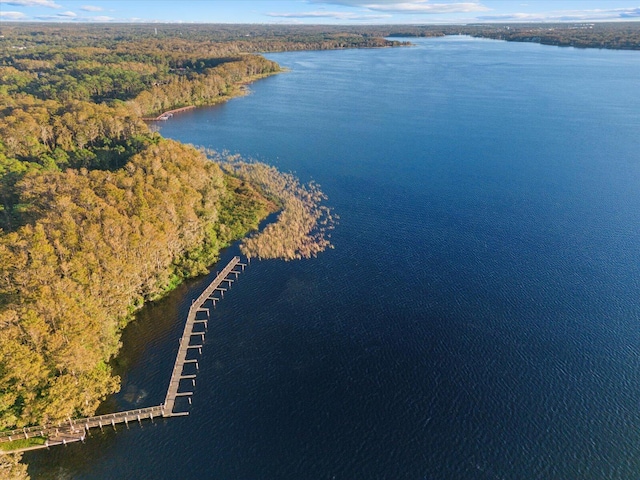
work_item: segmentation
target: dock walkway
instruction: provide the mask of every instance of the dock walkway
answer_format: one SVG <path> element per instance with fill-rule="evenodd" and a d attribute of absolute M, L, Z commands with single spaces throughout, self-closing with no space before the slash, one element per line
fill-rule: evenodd
<path fill-rule="evenodd" d="M 189 351 L 197 349 L 201 353 L 207 326 L 211 317 L 209 308 L 214 307 L 240 273 L 236 268 L 243 270 L 246 264 L 240 262 L 240 258 L 236 256 L 217 275 L 197 299 L 193 301 L 190 307 L 164 403 L 156 406 L 83 418 L 73 419 L 63 422 L 41 426 L 28 427 L 18 430 L 0 432 L 0 444 L 36 438 L 44 439 L 44 444 L 9 450 L 0 449 L 0 455 L 39 449 L 85 440 L 87 434 L 91 428 L 101 428 L 109 426 L 115 429 L 117 424 L 133 422 L 163 417 L 170 417 L 188 415 L 188 411 L 174 412 L 176 398 L 186 397 L 191 405 L 192 391 L 181 392 L 180 388 L 182 380 L 191 380 L 191 387 L 195 386 L 195 374 L 187 374 L 184 370 L 185 365 L 193 363 L 198 371 L 198 358 L 187 358 Z M 195 332 L 193 327 L 198 324 L 204 324 L 204 330 Z M 195 336 L 199 342 L 192 345 L 191 341 Z M 206 302 L 210 302 L 210 306 L 205 307 Z M 235 274 L 235 279 L 228 278 Z M 222 286 L 226 281 L 226 288 Z"/>
<path fill-rule="evenodd" d="M 189 399 L 193 392 L 179 392 L 181 381 L 189 378 L 195 386 L 195 375 L 184 374 L 184 367 L 186 363 L 193 363 L 197 364 L 197 360 L 188 360 L 187 356 L 190 349 L 196 349 L 200 352 L 204 341 L 205 331 L 194 332 L 194 326 L 198 323 L 203 323 L 206 330 L 210 316 L 210 309 L 203 306 L 210 299 L 213 306 L 223 296 L 226 289 L 221 286 L 225 281 L 230 285 L 234 280 L 227 278 L 233 273 L 237 279 L 239 272 L 234 269 L 238 266 L 244 268 L 245 264 L 240 263 L 240 258 L 235 256 L 215 278 L 197 299 L 191 304 L 183 333 L 168 388 L 164 404 L 165 408 L 165 416 L 172 416 L 176 398 L 183 396 Z M 198 337 L 200 343 L 191 343 L 192 337 Z M 198 318 L 198 313 L 204 314 L 204 318 Z M 220 294 L 220 298 L 215 296 L 216 292 Z"/>
<path fill-rule="evenodd" d="M 45 444 L 8 451 L 0 450 L 0 454 L 5 453 L 13 453 L 50 447 L 85 440 L 87 434 L 91 428 L 102 428 L 108 426 L 115 428 L 115 425 L 124 423 L 128 426 L 129 422 L 138 422 L 149 419 L 164 417 L 164 405 L 157 406 L 77 419 L 70 419 L 65 422 L 43 426 L 31 427 L 0 433 L 0 444 L 20 440 L 34 438 L 45 438 Z"/>
<path fill-rule="evenodd" d="M 156 117 L 142 117 L 142 121 L 165 121 L 172 117 L 174 114 L 189 110 L 196 108 L 193 104 L 189 106 L 187 106 L 167 111 L 162 113 Z"/>

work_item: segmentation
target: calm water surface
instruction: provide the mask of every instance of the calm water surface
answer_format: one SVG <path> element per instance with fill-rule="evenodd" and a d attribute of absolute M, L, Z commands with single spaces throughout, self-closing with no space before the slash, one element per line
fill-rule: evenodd
<path fill-rule="evenodd" d="M 251 85 L 252 95 L 216 107 L 183 114 L 162 125 L 161 134 L 183 141 L 251 156 L 320 183 L 341 220 L 332 238 L 336 248 L 306 262 L 253 262 L 216 310 L 216 320 L 210 327 L 190 416 L 99 434 L 86 443 L 28 455 L 33 478 L 222 479 L 640 479 L 640 277 L 640 53 L 573 49 L 452 37 L 415 41 L 415 48 L 269 54 L 291 71 Z M 141 311 L 139 322 L 127 328 L 122 359 L 123 391 L 104 406 L 105 410 L 157 404 L 163 400 L 187 307 L 203 281 L 187 284 L 164 300 Z"/>

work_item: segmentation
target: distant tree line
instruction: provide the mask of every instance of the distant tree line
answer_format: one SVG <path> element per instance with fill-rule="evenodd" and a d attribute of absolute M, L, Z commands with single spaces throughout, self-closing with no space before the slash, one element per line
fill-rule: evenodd
<path fill-rule="evenodd" d="M 181 25 L 171 24 L 139 25 L 90 25 L 32 24 L 4 22 L 3 27 L 4 38 L 0 40 L 0 48 L 31 49 L 40 46 L 57 47 L 92 47 L 99 46 L 110 50 L 127 49 L 134 55 L 138 52 L 135 45 L 147 46 L 153 49 L 161 48 L 163 42 L 168 43 L 165 48 L 171 50 L 181 44 L 196 43 L 201 46 L 201 51 L 217 57 L 242 53 L 255 53 L 281 51 L 379 47 L 407 45 L 401 37 L 434 37 L 459 34 L 510 41 L 525 41 L 552 45 L 588 48 L 625 49 L 640 50 L 640 22 L 623 22 L 593 23 L 584 22 L 566 23 L 493 23 L 450 25 L 233 25 L 223 24 Z"/>
<path fill-rule="evenodd" d="M 596 48 L 611 49 L 640 50 L 640 22 L 623 22 L 619 23 L 532 24 L 487 25 L 466 26 L 461 33 L 473 36 L 507 41 L 530 42 L 556 46 L 569 46 L 579 48 Z"/>
<path fill-rule="evenodd" d="M 188 105 L 208 105 L 237 94 L 238 87 L 242 84 L 279 71 L 278 65 L 260 56 L 237 53 L 238 48 L 219 48 L 220 52 L 211 52 L 197 43 L 177 39 L 173 42 L 139 42 L 135 45 L 120 44 L 115 50 L 96 46 L 54 47 L 36 44 L 22 50 L 3 49 L 0 55 L 0 99 L 8 98 L 3 104 L 10 105 L 14 102 L 9 98 L 19 94 L 33 97 L 38 100 L 51 100 L 64 104 L 74 101 L 113 104 L 118 101 L 129 102 L 136 115 L 150 115 L 172 107 Z"/>

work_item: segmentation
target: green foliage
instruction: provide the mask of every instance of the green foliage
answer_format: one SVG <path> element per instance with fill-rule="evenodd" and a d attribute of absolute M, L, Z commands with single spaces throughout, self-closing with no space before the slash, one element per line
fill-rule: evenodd
<path fill-rule="evenodd" d="M 10 442 L 4 442 L 0 443 L 0 450 L 6 451 L 10 451 L 22 449 L 37 446 L 44 445 L 47 440 L 43 437 L 31 437 L 27 439 L 22 439 L 14 440 Z"/>
<path fill-rule="evenodd" d="M 270 225 L 261 235 L 248 240 L 244 247 L 249 256 L 295 258 L 312 256 L 329 245 L 323 235 L 331 218 L 327 208 L 317 205 L 323 196 L 316 186 L 300 186 L 293 176 L 279 174 L 270 166 L 237 162 L 224 166 L 234 176 L 224 175 L 218 165 L 207 160 L 201 152 L 171 140 L 142 142 L 143 148 L 120 170 L 56 170 L 34 169 L 15 184 L 20 203 L 27 205 L 31 222 L 0 236 L 0 296 L 5 299 L 0 311 L 0 427 L 22 426 L 93 413 L 101 399 L 118 389 L 118 379 L 113 377 L 106 362 L 117 353 L 123 320 L 145 299 L 156 299 L 186 276 L 202 273 L 216 258 L 221 247 L 257 228 L 260 221 L 278 207 L 264 195 L 276 200 L 284 207 L 275 226 Z"/>
<path fill-rule="evenodd" d="M 238 178 L 227 175 L 225 179 L 225 188 L 221 203 L 220 216 L 220 231 L 219 236 L 225 243 L 242 237 L 249 231 L 256 230 L 260 221 L 270 213 L 276 211 L 277 207 L 274 203 L 268 201 L 250 184 Z"/>
<path fill-rule="evenodd" d="M 173 141 L 142 142 L 142 148 L 123 168 L 115 170 L 37 170 L 27 174 L 15 185 L 20 202 L 29 206 L 30 222 L 0 237 L 0 294 L 6 301 L 0 312 L 0 427 L 20 426 L 93 413 L 101 399 L 118 388 L 118 379 L 113 377 L 106 363 L 119 349 L 119 331 L 124 321 L 143 299 L 156 299 L 186 276 L 202 273 L 217 257 L 219 249 L 233 239 L 243 235 L 268 213 L 268 203 L 249 187 L 232 178 L 225 179 L 220 168 L 195 149 Z"/>
<path fill-rule="evenodd" d="M 40 166 L 36 163 L 28 162 L 22 162 L 12 158 L 8 158 L 2 153 L 0 153 L 0 229 L 11 230 L 18 220 L 16 208 L 19 204 L 19 195 L 15 185 L 27 172 L 39 170 Z"/>
<path fill-rule="evenodd" d="M 59 110 L 74 103 L 86 110 L 88 104 L 103 104 L 118 108 L 126 101 L 137 115 L 151 115 L 177 107 L 189 105 L 210 105 L 236 94 L 239 85 L 280 70 L 276 63 L 256 55 L 241 54 L 236 45 L 230 47 L 175 38 L 168 42 L 150 38 L 118 43 L 116 48 L 108 49 L 103 46 L 87 46 L 81 29 L 72 33 L 65 45 L 56 45 L 55 37 L 46 45 L 37 44 L 23 50 L 2 50 L 2 46 L 12 41 L 27 41 L 22 34 L 9 29 L 9 39 L 0 43 L 0 96 L 7 97 L 16 95 L 29 97 L 32 104 L 38 100 L 53 102 L 46 111 Z M 104 108 L 78 116 L 76 111 L 56 113 L 62 116 L 63 124 L 39 131 L 36 124 L 45 124 L 46 112 L 33 123 L 29 118 L 15 117 L 15 107 L 8 101 L 7 124 L 30 124 L 27 135 L 19 139 L 8 139 L 19 157 L 35 152 L 37 146 L 69 145 L 64 126 L 90 123 L 78 132 L 71 132 L 79 149 L 115 137 L 104 130 Z M 21 112 L 27 111 L 22 105 L 17 105 Z M 109 42 L 108 35 L 102 41 Z"/>
<path fill-rule="evenodd" d="M 570 46 L 582 48 L 600 48 L 613 49 L 640 50 L 640 25 L 636 22 L 618 22 L 614 23 L 603 23 L 587 24 L 583 23 L 571 24 L 564 23 L 556 24 L 524 24 L 469 26 L 464 29 L 465 33 L 473 36 L 510 41 L 531 42 L 559 46 Z"/>
<path fill-rule="evenodd" d="M 165 82 L 155 84 L 150 88 L 143 91 L 128 103 L 141 115 L 154 116 L 164 111 L 191 105 L 197 106 L 214 104 L 241 93 L 238 87 L 243 84 L 264 76 L 279 72 L 279 67 L 276 63 L 259 56 L 251 55 L 243 55 L 236 58 L 225 59 L 219 64 L 211 68 L 203 67 L 200 71 L 196 70 L 182 71 L 169 77 Z M 196 63 L 202 66 L 210 63 L 212 59 L 204 59 Z"/>
<path fill-rule="evenodd" d="M 10 454 L 8 455 L 0 455 L 0 477 L 4 480 L 28 480 L 27 470 L 27 466 L 21 463 L 20 462 L 22 455 L 20 454 Z"/>

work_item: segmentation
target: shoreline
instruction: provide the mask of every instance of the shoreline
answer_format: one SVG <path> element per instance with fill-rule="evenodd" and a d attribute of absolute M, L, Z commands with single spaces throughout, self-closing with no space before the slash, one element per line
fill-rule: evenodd
<path fill-rule="evenodd" d="M 278 65 L 279 70 L 274 72 L 258 74 L 252 76 L 233 85 L 228 93 L 221 95 L 213 101 L 199 105 L 191 105 L 168 110 L 161 113 L 156 117 L 143 116 L 139 117 L 142 121 L 151 123 L 152 122 L 166 121 L 173 117 L 174 114 L 195 109 L 202 107 L 211 107 L 228 101 L 234 98 L 245 96 L 248 91 L 247 85 L 259 80 L 288 71 L 287 69 L 283 68 Z"/>
<path fill-rule="evenodd" d="M 141 117 L 142 120 L 146 122 L 161 121 L 165 121 L 172 117 L 174 114 L 193 109 L 197 107 L 194 105 L 188 105 L 190 106 L 181 107 L 163 112 L 156 117 Z"/>

